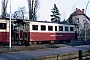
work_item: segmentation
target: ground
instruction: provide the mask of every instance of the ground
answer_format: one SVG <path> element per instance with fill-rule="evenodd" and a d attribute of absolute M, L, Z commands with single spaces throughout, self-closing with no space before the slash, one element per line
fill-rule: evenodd
<path fill-rule="evenodd" d="M 20 46 L 12 45 L 12 48 L 10 50 L 9 46 L 1 46 L 0 49 L 0 53 L 6 53 L 10 52 L 23 51 L 33 50 L 40 49 L 47 49 L 56 48 L 69 47 L 74 46 L 83 45 L 90 44 L 85 42 L 85 41 L 71 41 L 71 43 L 65 44 L 67 43 L 61 44 L 40 44 L 29 46 Z"/>

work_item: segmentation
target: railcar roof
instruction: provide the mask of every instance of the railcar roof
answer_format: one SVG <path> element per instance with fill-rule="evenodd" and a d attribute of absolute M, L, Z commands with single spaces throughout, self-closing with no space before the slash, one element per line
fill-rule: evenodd
<path fill-rule="evenodd" d="M 68 23 L 58 22 L 60 23 L 54 22 L 44 21 L 40 21 L 28 20 L 16 19 L 11 19 L 12 21 L 16 21 L 23 22 L 21 21 L 26 22 L 31 22 L 29 21 L 34 22 L 39 22 L 46 23 L 50 23 L 61 24 L 72 25 L 77 25 L 75 24 Z M 5 19 L 0 18 L 0 19 L 5 20 L 9 20 L 9 18 L 5 18 Z"/>
<path fill-rule="evenodd" d="M 68 23 L 58 22 L 60 23 L 55 22 L 43 21 L 35 21 L 31 20 L 31 22 L 39 22 L 46 23 L 50 23 L 61 24 L 72 25 L 77 25 L 75 24 Z M 29 22 L 29 20 L 24 20 L 24 22 Z"/>

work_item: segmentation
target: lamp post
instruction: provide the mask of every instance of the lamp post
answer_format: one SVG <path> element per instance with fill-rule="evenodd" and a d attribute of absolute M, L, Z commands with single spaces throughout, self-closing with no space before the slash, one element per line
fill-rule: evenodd
<path fill-rule="evenodd" d="M 90 1 L 90 0 L 88 0 L 85 10 L 85 16 L 84 25 L 85 37 L 85 43 L 86 41 L 86 13 L 88 5 Z"/>

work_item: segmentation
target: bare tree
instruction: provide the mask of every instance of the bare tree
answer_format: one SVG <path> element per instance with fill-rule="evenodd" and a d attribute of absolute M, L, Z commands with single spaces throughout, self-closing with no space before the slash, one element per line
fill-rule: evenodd
<path fill-rule="evenodd" d="M 14 12 L 13 17 L 15 19 L 20 19 L 24 20 L 25 18 L 24 19 L 25 15 L 26 12 L 25 7 L 21 6 L 23 7 L 19 7 L 17 11 Z"/>
<path fill-rule="evenodd" d="M 37 20 L 36 14 L 38 9 L 39 3 L 39 1 L 37 0 L 28 0 L 29 13 L 29 20 Z"/>
<path fill-rule="evenodd" d="M 6 13 L 8 12 L 6 12 L 8 1 L 9 0 L 2 0 L 2 13 L 1 11 L 2 15 L 1 13 L 1 18 L 6 18 Z"/>

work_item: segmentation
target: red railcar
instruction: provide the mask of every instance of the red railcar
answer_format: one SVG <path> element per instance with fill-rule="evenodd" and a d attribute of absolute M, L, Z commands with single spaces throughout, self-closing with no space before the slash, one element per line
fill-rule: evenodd
<path fill-rule="evenodd" d="M 27 37 L 29 42 L 36 42 L 49 41 L 59 41 L 64 42 L 62 41 L 70 42 L 71 40 L 75 40 L 75 25 L 73 24 L 69 24 L 57 23 L 47 22 L 33 21 L 23 21 L 28 24 L 25 26 L 24 27 L 24 33 L 28 33 L 25 35 L 29 35 Z M 25 39 L 25 36 L 24 37 Z"/>

